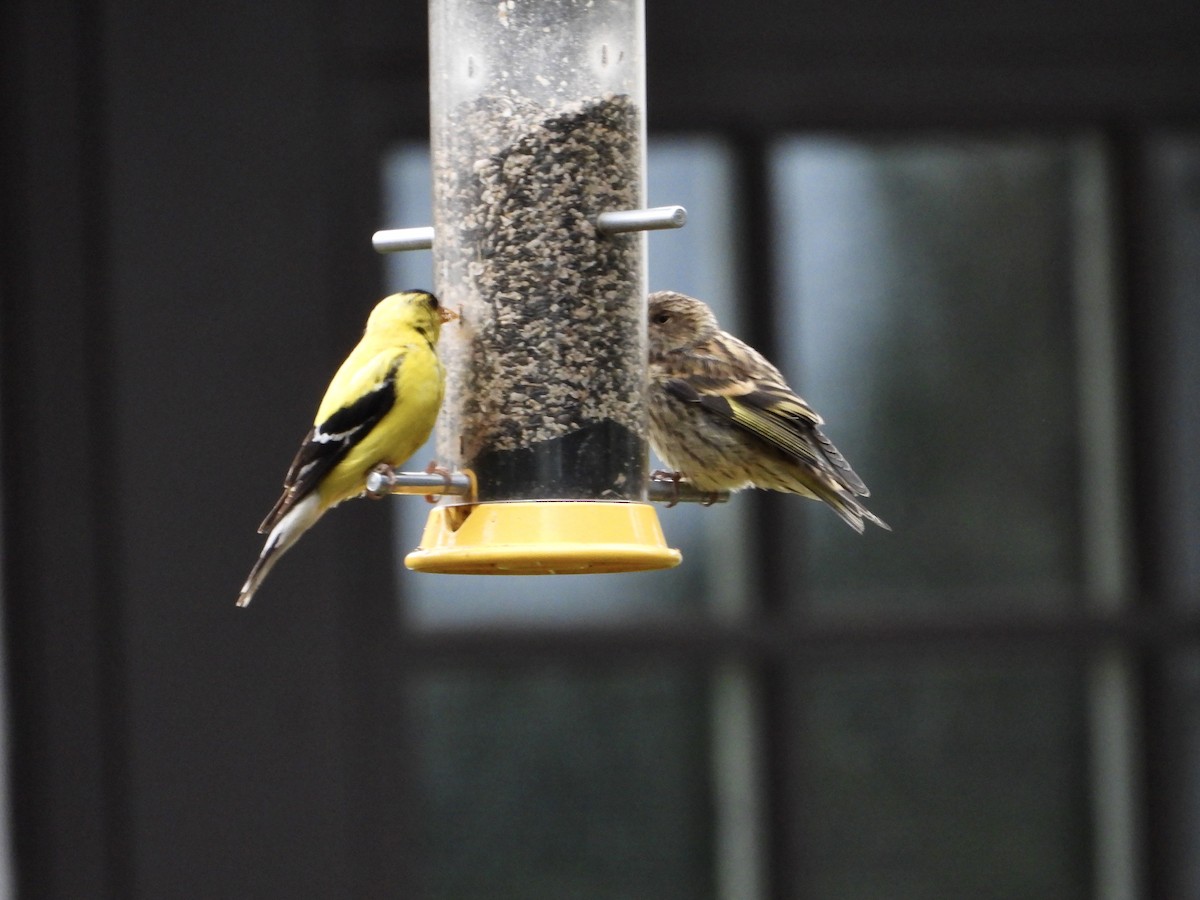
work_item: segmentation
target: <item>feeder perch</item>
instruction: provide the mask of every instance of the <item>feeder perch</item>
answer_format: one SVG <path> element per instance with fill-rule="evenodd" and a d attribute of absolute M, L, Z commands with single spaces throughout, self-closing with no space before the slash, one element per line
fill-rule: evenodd
<path fill-rule="evenodd" d="M 514 574 L 639 571 L 676 566 L 681 554 L 667 546 L 650 497 L 645 401 L 646 318 L 646 229 L 681 227 L 687 216 L 682 207 L 645 209 L 644 0 L 430 0 L 433 227 L 378 232 L 373 243 L 381 251 L 432 247 L 435 294 L 462 318 L 443 329 L 439 349 L 448 377 L 439 424 L 438 459 L 454 473 L 469 473 L 473 492 L 463 495 L 446 479 L 441 505 L 432 510 L 419 547 L 405 558 L 409 568 L 428 572 Z"/>

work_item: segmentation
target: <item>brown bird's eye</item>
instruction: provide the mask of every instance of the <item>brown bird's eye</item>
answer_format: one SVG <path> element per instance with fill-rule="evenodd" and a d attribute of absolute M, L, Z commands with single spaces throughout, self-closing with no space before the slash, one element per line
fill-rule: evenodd
<path fill-rule="evenodd" d="M 662 311 L 653 316 L 653 321 L 655 324 L 662 325 L 667 323 L 671 317 L 670 313 Z"/>

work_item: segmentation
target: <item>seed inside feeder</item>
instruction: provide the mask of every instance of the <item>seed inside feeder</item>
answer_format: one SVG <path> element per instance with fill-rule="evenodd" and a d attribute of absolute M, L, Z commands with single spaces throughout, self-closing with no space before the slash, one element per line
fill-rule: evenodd
<path fill-rule="evenodd" d="M 644 486 L 645 437 L 643 404 L 644 306 L 640 235 L 601 235 L 593 224 L 600 212 L 639 207 L 640 112 L 629 96 L 613 93 L 548 109 L 508 90 L 479 97 L 452 110 L 448 137 L 435 156 L 435 223 L 439 236 L 436 262 L 441 283 L 452 286 L 450 302 L 461 304 L 462 325 L 444 330 L 440 349 L 448 372 L 438 455 L 457 466 L 475 470 L 483 499 L 639 498 Z"/>

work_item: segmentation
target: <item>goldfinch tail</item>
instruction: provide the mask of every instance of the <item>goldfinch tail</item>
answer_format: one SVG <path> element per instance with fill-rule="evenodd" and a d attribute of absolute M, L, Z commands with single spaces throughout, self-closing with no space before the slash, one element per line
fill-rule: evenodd
<path fill-rule="evenodd" d="M 248 605 L 268 573 L 279 559 L 320 517 L 323 511 L 315 493 L 295 505 L 271 530 L 261 554 L 255 563 L 237 599 L 237 606 L 244 607 Z"/>

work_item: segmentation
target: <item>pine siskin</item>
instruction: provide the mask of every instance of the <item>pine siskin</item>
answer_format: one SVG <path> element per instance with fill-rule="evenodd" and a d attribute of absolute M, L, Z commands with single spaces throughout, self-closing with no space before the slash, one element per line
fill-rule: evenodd
<path fill-rule="evenodd" d="M 367 475 L 377 464 L 400 465 L 428 439 L 443 399 L 444 372 L 435 351 L 442 323 L 458 318 L 456 314 L 440 308 L 437 298 L 425 291 L 408 291 L 383 298 L 371 312 L 362 338 L 335 374 L 320 405 L 315 420 L 285 477 L 283 494 L 258 530 L 270 534 L 238 597 L 237 605 L 246 607 L 274 564 L 329 508 L 363 492 Z"/>
<path fill-rule="evenodd" d="M 866 519 L 890 531 L 890 527 L 864 507 L 857 498 L 869 496 L 867 487 L 820 428 L 824 420 L 788 386 L 780 372 L 757 351 L 721 329 L 712 311 L 701 301 L 676 292 L 661 291 L 649 297 L 650 382 L 649 419 L 651 444 L 662 460 L 702 491 L 735 490 L 749 486 L 798 494 L 824 502 L 861 534 Z"/>

